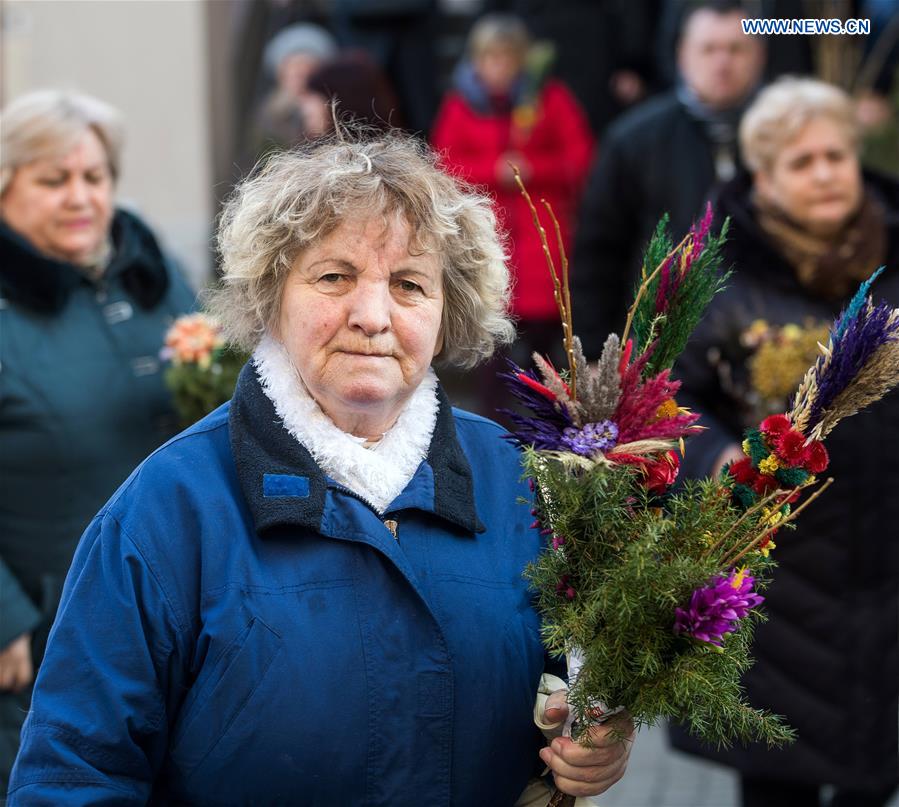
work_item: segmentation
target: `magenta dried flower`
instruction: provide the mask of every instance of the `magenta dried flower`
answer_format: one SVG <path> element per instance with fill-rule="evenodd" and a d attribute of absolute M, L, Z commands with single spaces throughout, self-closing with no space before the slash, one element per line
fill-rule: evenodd
<path fill-rule="evenodd" d="M 564 574 L 557 583 L 556 588 L 556 594 L 569 600 L 573 600 L 575 598 L 576 592 L 574 588 L 570 583 L 570 577 L 568 574 Z"/>
<path fill-rule="evenodd" d="M 751 609 L 763 602 L 764 598 L 752 590 L 754 579 L 742 569 L 732 572 L 728 577 L 718 576 L 709 584 L 694 591 L 688 609 L 675 608 L 674 633 L 685 634 L 720 647 L 724 635 L 737 630 L 737 623 L 748 615 Z"/>
<path fill-rule="evenodd" d="M 554 550 L 558 550 L 565 542 L 565 537 L 558 535 L 554 535 L 552 541 L 552 545 Z"/>

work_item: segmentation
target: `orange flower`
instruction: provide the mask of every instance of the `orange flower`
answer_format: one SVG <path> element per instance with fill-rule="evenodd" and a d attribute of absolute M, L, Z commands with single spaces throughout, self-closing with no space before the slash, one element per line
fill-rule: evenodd
<path fill-rule="evenodd" d="M 224 344 L 220 326 L 212 319 L 201 313 L 180 316 L 166 334 L 165 341 L 164 358 L 170 358 L 175 364 L 196 363 L 203 367 L 208 366 L 211 361 L 213 352 Z"/>

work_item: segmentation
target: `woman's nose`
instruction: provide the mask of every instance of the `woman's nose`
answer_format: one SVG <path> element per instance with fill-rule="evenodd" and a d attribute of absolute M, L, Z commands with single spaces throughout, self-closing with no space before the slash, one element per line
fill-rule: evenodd
<path fill-rule="evenodd" d="M 815 162 L 815 169 L 814 167 L 816 181 L 824 183 L 829 182 L 833 175 L 833 168 L 827 159 L 820 159 Z"/>
<path fill-rule="evenodd" d="M 88 185 L 83 179 L 74 176 L 67 184 L 66 202 L 71 206 L 81 207 L 87 204 L 90 196 Z"/>
<path fill-rule="evenodd" d="M 390 291 L 386 284 L 359 284 L 352 293 L 348 321 L 348 325 L 352 328 L 361 330 L 367 336 L 371 337 L 389 330 L 391 323 L 391 302 Z"/>

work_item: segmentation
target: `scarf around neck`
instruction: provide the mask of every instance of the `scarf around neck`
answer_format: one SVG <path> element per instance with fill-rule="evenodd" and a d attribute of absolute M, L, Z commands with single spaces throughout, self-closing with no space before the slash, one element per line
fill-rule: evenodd
<path fill-rule="evenodd" d="M 292 363 L 284 346 L 267 334 L 253 353 L 253 361 L 263 392 L 270 399 L 287 432 L 308 450 L 325 474 L 371 503 L 381 514 L 407 485 L 427 455 L 436 422 L 438 409 L 437 378 L 431 368 L 407 402 L 395 423 L 375 445 L 365 448 L 366 440 L 343 431 L 327 416 L 309 392 Z"/>
<path fill-rule="evenodd" d="M 845 298 L 884 261 L 887 249 L 887 233 L 884 208 L 871 192 L 866 190 L 859 210 L 838 232 L 830 236 L 820 236 L 812 233 L 802 227 L 776 206 L 753 193 L 751 202 L 757 223 L 763 232 L 792 267 L 800 284 L 818 297 L 831 300 Z"/>

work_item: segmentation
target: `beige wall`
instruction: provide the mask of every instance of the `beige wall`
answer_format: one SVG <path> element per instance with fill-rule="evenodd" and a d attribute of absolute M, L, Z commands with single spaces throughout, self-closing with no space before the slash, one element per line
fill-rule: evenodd
<path fill-rule="evenodd" d="M 29 90 L 44 87 L 63 87 L 91 93 L 115 105 L 125 114 L 127 137 L 119 195 L 120 202 L 138 210 L 156 230 L 164 245 L 184 266 L 196 287 L 206 280 L 210 269 L 210 240 L 213 216 L 208 77 L 206 4 L 201 0 L 2 0 L 2 102 Z"/>

